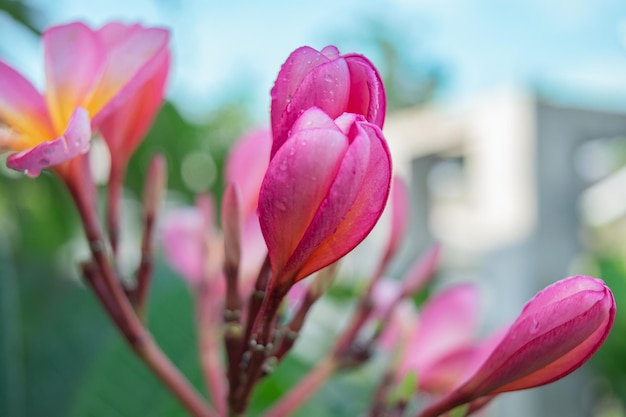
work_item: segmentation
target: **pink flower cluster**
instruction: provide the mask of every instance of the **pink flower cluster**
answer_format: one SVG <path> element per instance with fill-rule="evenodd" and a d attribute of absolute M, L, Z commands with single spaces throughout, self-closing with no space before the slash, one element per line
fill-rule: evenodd
<path fill-rule="evenodd" d="M 207 405 L 159 350 L 142 319 L 151 272 L 152 230 L 165 180 L 165 160 L 156 157 L 148 174 L 144 207 L 145 229 L 141 262 L 134 287 L 123 287 L 113 260 L 117 252 L 117 200 L 128 160 L 147 132 L 161 104 L 170 67 L 169 32 L 163 29 L 111 23 L 95 31 L 80 22 L 49 28 L 43 35 L 46 71 L 46 92 L 40 93 L 20 74 L 0 60 L 0 145 L 11 152 L 6 165 L 37 177 L 42 169 L 52 168 L 69 187 L 80 213 L 93 258 L 82 265 L 85 277 L 110 317 L 140 358 L 158 375 L 194 416 L 243 415 L 256 383 L 270 373 L 292 347 L 312 304 L 326 291 L 336 272 L 336 264 L 368 236 L 388 205 L 391 220 L 388 244 L 348 325 L 324 360 L 268 412 L 267 416 L 287 416 L 336 370 L 356 367 L 369 359 L 375 346 L 396 356 L 380 384 L 372 405 L 371 416 L 402 415 L 409 399 L 388 394 L 411 377 L 417 381 L 410 395 L 426 391 L 436 399 L 418 414 L 422 417 L 436 417 L 467 403 L 471 414 L 500 393 L 540 386 L 564 377 L 585 363 L 604 342 L 615 320 L 615 300 L 603 281 L 585 276 L 571 277 L 550 285 L 531 299 L 510 327 L 480 343 L 474 339 L 478 306 L 477 289 L 465 283 L 437 293 L 417 310 L 411 298 L 427 284 L 436 266 L 440 248 L 431 249 L 395 285 L 381 278 L 402 241 L 409 214 L 407 186 L 392 177 L 392 159 L 382 130 L 387 102 L 380 75 L 369 59 L 357 54 L 341 55 L 333 45 L 319 51 L 305 46 L 293 52 L 281 68 L 271 94 L 271 130 L 252 131 L 233 147 L 226 164 L 226 190 L 221 203 L 221 227 L 217 227 L 213 198 L 199 195 L 197 206 L 171 211 L 162 223 L 165 259 L 188 281 L 195 294 L 201 362 L 213 406 Z M 84 155 L 89 152 L 92 132 L 100 132 L 112 156 L 108 209 L 109 240 L 102 235 L 97 208 L 97 194 Z M 289 322 L 279 313 L 292 287 L 300 302 Z M 381 331 L 367 333 L 370 323 L 378 324 Z M 301 286 L 304 279 L 315 274 L 306 287 Z"/>

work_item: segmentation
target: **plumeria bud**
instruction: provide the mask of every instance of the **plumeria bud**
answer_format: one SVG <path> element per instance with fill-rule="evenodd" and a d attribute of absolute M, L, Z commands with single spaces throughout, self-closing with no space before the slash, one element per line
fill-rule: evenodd
<path fill-rule="evenodd" d="M 333 119 L 346 112 L 362 115 L 366 120 L 382 128 L 384 120 L 386 105 L 385 95 L 381 79 L 376 69 L 370 61 L 362 55 L 354 54 L 341 55 L 336 47 L 328 46 L 320 51 L 305 46 L 294 51 L 283 65 L 271 93 L 272 98 L 271 109 L 271 121 L 273 138 L 272 157 L 285 142 L 294 123 L 304 111 L 312 107 L 318 107 Z"/>
<path fill-rule="evenodd" d="M 524 308 L 519 316 L 477 371 L 462 385 L 448 396 L 422 413 L 423 417 L 436 416 L 459 405 L 484 397 L 488 397 L 504 392 L 525 389 L 547 384 L 562 378 L 579 368 L 599 349 L 611 330 L 615 316 L 615 302 L 611 291 L 601 280 L 585 276 L 574 276 L 553 284 L 537 294 Z"/>
<path fill-rule="evenodd" d="M 391 178 L 391 160 L 387 144 L 378 126 L 364 120 L 363 116 L 346 113 L 334 120 L 319 108 L 310 108 L 297 120 L 288 139 L 278 150 L 270 162 L 259 196 L 259 216 L 263 233 L 268 247 L 274 280 L 279 280 L 285 292 L 293 283 L 334 262 L 348 253 L 367 236 L 379 218 L 387 201 Z"/>
<path fill-rule="evenodd" d="M 225 190 L 222 205 L 222 228 L 224 236 L 225 256 L 225 267 L 238 270 L 241 254 L 241 197 L 238 189 L 237 184 L 229 184 Z"/>
<path fill-rule="evenodd" d="M 0 127 L 6 125 L 12 134 L 0 134 L 0 146 L 5 150 L 20 152 L 7 161 L 9 167 L 25 171 L 34 176 L 44 168 L 55 166 L 57 173 L 63 176 L 70 175 L 64 163 L 88 151 L 92 130 L 100 129 L 100 123 L 120 109 L 124 112 L 124 123 L 117 123 L 114 130 L 144 132 L 151 119 L 144 114 L 154 103 L 158 94 L 155 79 L 162 80 L 167 72 L 169 32 L 162 29 L 127 26 L 115 23 L 94 31 L 82 23 L 76 22 L 47 29 L 43 34 L 46 74 L 46 94 L 41 94 L 24 77 L 7 65 L 0 61 Z M 133 109 L 124 106 L 133 100 Z M 122 149 L 117 146 L 112 152 Z M 137 102 L 139 92 L 142 98 Z M 128 142 L 119 146 L 127 147 Z"/>
<path fill-rule="evenodd" d="M 143 204 L 144 216 L 151 221 L 153 221 L 160 205 L 166 188 L 167 178 L 167 165 L 165 157 L 160 154 L 154 156 L 150 162 L 146 178 L 143 197 Z"/>

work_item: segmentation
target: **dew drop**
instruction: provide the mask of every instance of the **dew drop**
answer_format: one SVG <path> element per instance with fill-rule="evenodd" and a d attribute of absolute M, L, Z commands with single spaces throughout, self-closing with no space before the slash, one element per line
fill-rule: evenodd
<path fill-rule="evenodd" d="M 532 334 L 536 334 L 539 330 L 540 326 L 539 322 L 535 319 L 533 319 L 533 321 L 530 327 L 530 333 Z"/>
<path fill-rule="evenodd" d="M 278 200 L 275 204 L 277 209 L 280 211 L 285 212 L 287 209 L 286 203 L 284 201 Z"/>
<path fill-rule="evenodd" d="M 285 171 L 287 169 L 287 165 L 285 161 L 282 161 L 279 167 L 279 168 L 281 171 Z"/>

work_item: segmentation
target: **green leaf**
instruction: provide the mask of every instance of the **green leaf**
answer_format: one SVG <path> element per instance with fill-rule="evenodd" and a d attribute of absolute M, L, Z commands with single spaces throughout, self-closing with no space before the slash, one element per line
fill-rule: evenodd
<path fill-rule="evenodd" d="M 188 414 L 173 396 L 119 337 L 115 337 L 107 346 L 85 374 L 84 380 L 78 385 L 75 404 L 68 415 L 79 417 L 119 417 L 146 416 L 186 417 Z M 202 393 L 204 389 L 203 381 L 197 354 L 197 346 L 193 318 L 193 301 L 186 286 L 175 276 L 159 267 L 151 296 L 149 317 L 150 327 L 156 340 L 167 355 Z"/>
<path fill-rule="evenodd" d="M 390 405 L 393 406 L 399 403 L 408 403 L 417 391 L 418 385 L 418 380 L 417 371 L 412 370 L 407 373 L 399 384 L 395 388 L 390 394 L 388 400 Z"/>
<path fill-rule="evenodd" d="M 466 414 L 469 408 L 469 404 L 465 404 L 454 409 L 450 412 L 450 417 L 464 417 Z"/>

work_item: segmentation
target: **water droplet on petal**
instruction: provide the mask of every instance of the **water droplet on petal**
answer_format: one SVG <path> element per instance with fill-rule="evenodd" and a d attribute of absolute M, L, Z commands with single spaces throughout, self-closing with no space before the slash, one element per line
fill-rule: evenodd
<path fill-rule="evenodd" d="M 277 209 L 283 212 L 287 210 L 287 207 L 284 201 L 278 200 L 275 204 Z"/>
<path fill-rule="evenodd" d="M 530 328 L 530 332 L 531 334 L 535 334 L 539 331 L 540 325 L 540 323 L 535 319 L 533 319 L 533 321 L 531 324 Z"/>

